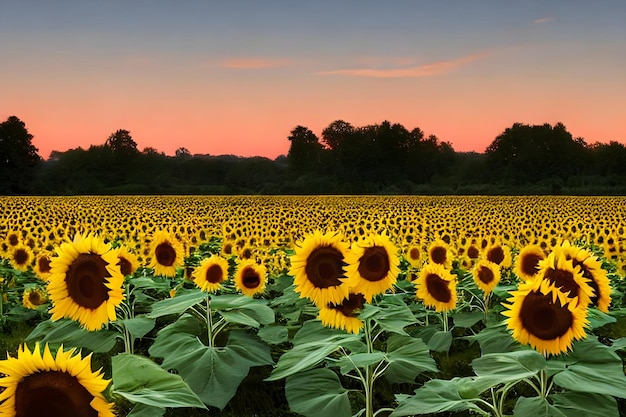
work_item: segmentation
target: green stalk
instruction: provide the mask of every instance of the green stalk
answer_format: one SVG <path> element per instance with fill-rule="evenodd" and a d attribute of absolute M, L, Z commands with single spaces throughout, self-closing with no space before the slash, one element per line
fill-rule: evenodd
<path fill-rule="evenodd" d="M 365 417 L 374 417 L 373 404 L 373 387 L 374 381 L 373 374 L 372 365 L 368 365 L 365 370 L 365 382 L 364 386 L 365 390 L 365 398 L 366 404 Z M 365 322 L 365 335 L 367 346 L 367 352 L 372 354 L 373 350 L 373 342 L 371 336 L 371 324 L 369 318 Z"/>
<path fill-rule="evenodd" d="M 210 307 L 210 298 L 208 294 L 207 293 L 206 300 L 206 315 L 207 323 L 208 341 L 208 345 L 211 349 L 212 348 L 214 343 L 213 338 L 213 332 L 212 313 Z"/>
<path fill-rule="evenodd" d="M 444 310 L 442 314 L 443 331 L 446 332 L 448 332 L 448 317 L 447 310 Z"/>

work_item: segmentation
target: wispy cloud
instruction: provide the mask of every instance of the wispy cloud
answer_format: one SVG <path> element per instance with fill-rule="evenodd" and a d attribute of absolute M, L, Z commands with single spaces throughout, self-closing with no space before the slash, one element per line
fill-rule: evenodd
<path fill-rule="evenodd" d="M 417 66 L 398 68 L 388 68 L 384 69 L 364 68 L 344 69 L 325 71 L 314 73 L 317 75 L 340 75 L 366 77 L 380 78 L 423 77 L 427 77 L 436 76 L 464 66 L 470 63 L 483 58 L 488 54 L 485 53 L 478 53 L 451 60 L 433 62 Z"/>
<path fill-rule="evenodd" d="M 538 18 L 533 20 L 533 23 L 536 24 L 542 24 L 547 23 L 553 20 L 554 20 L 553 17 L 546 16 L 544 17 Z"/>
<path fill-rule="evenodd" d="M 220 61 L 219 65 L 226 68 L 239 69 L 256 69 L 280 67 L 291 65 L 292 63 L 291 61 L 286 59 L 266 58 L 228 58 Z"/>

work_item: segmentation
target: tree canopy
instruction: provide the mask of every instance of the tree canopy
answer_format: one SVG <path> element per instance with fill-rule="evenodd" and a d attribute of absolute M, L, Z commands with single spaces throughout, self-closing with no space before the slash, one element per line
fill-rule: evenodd
<path fill-rule="evenodd" d="M 30 134 L 26 128 L 25 123 L 15 116 L 11 116 L 5 121 L 0 124 L 0 194 L 25 194 L 31 191 L 30 186 L 35 170 L 43 160 L 38 154 L 38 150 L 32 143 L 33 135 Z"/>

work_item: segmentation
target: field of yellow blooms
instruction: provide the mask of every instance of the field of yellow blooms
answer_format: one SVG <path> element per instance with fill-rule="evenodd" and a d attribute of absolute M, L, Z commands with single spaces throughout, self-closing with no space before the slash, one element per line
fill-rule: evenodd
<path fill-rule="evenodd" d="M 0 357 L 0 416 L 297 416 L 314 417 L 337 416 L 485 415 L 626 416 L 625 335 L 626 197 L 356 196 L 83 196 L 79 197 L 0 197 L 0 348 L 7 353 Z"/>

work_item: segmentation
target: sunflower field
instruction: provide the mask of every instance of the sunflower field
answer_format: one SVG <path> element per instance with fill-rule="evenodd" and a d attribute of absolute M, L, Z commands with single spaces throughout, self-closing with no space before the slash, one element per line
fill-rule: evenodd
<path fill-rule="evenodd" d="M 492 416 L 626 416 L 626 282 L 626 197 L 350 196 L 83 196 L 79 197 L 0 197 L 0 416 L 303 416 L 307 417 Z"/>

